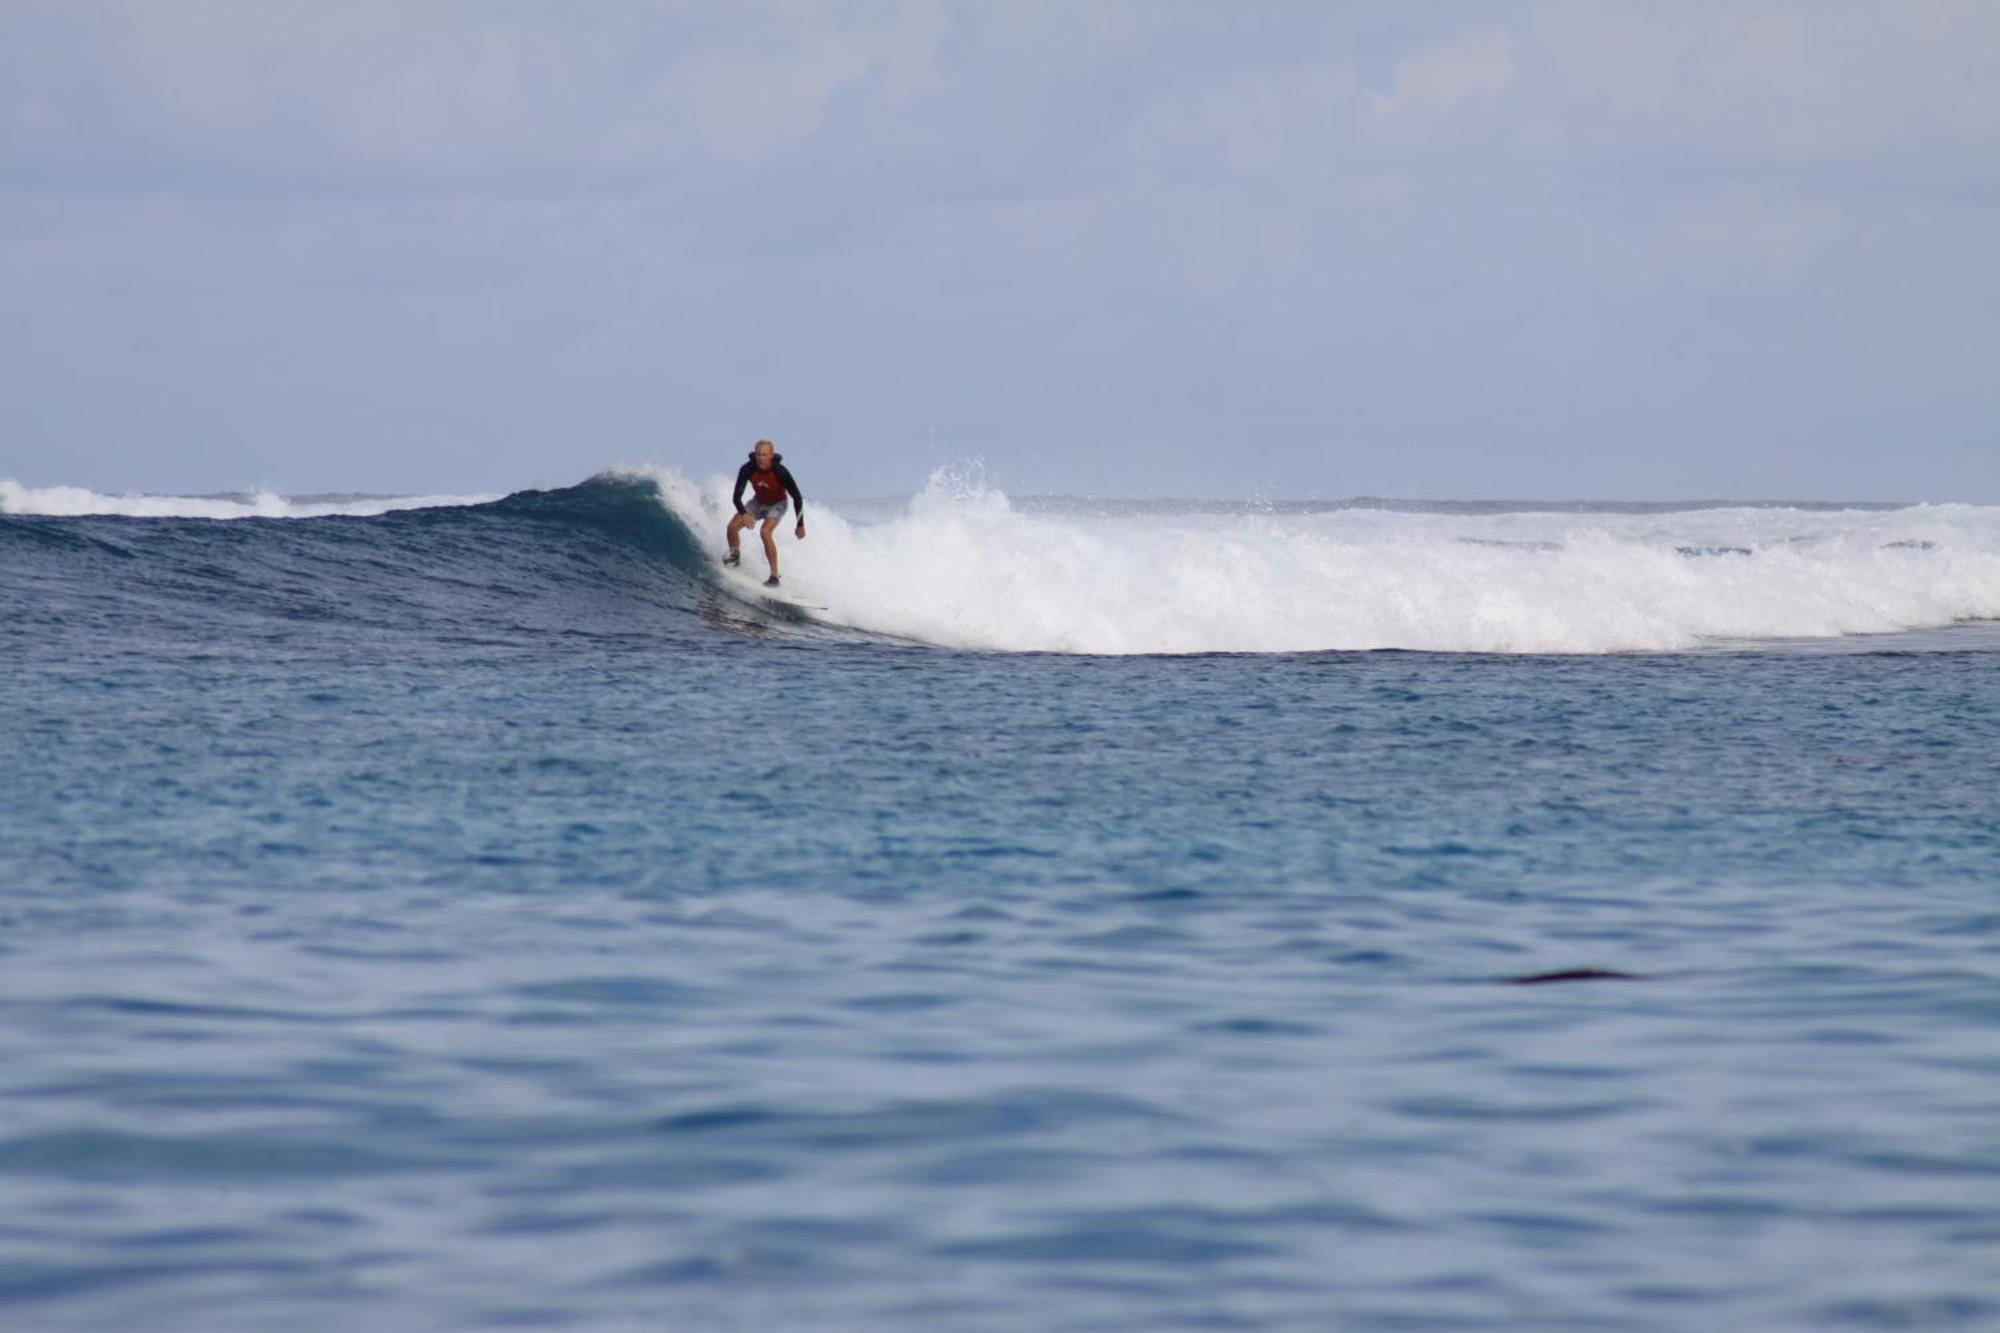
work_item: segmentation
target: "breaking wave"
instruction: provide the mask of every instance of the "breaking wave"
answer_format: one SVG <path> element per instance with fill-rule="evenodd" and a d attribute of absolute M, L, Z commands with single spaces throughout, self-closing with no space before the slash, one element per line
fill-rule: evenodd
<path fill-rule="evenodd" d="M 195 496 L 144 494 L 105 494 L 78 487 L 29 487 L 10 479 L 0 478 L 0 514 L 54 517 L 114 516 L 118 517 L 231 519 L 254 518 L 302 518 L 340 516 L 373 516 L 392 511 L 485 503 L 500 497 L 492 495 L 404 497 L 357 495 L 286 497 L 267 491 Z"/>
<path fill-rule="evenodd" d="M 730 510 L 723 478 L 698 483 L 671 469 L 640 469 L 501 498 L 108 497 L 0 483 L 0 547 L 33 555 L 44 580 L 62 578 L 61 560 L 94 563 L 90 577 L 173 589 L 176 598 L 227 597 L 238 610 L 306 605 L 319 617 L 348 616 L 417 631 L 471 606 L 527 631 L 674 623 L 694 634 L 757 624 L 766 632 L 905 641 L 971 651 L 1124 654 L 1254 653 L 1388 649 L 1509 653 L 1677 651 L 1742 641 L 1821 640 L 2000 619 L 2000 508 L 1954 505 L 1851 509 L 1811 506 L 1536 508 L 1522 506 L 1348 507 L 1309 512 L 1219 506 L 1016 504 L 997 491 L 941 475 L 908 503 L 889 506 L 809 506 L 809 540 L 779 532 L 786 594 L 812 610 L 766 603 L 754 580 L 720 569 L 721 531 Z M 753 540 L 745 565 L 762 570 Z"/>

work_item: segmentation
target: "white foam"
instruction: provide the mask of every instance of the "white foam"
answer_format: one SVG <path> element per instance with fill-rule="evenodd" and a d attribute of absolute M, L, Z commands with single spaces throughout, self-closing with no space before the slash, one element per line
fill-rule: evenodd
<path fill-rule="evenodd" d="M 881 522 L 853 523 L 814 503 L 804 544 L 779 530 L 786 589 L 840 624 L 939 645 L 982 650 L 1124 654 L 1379 649 L 1588 653 L 1692 648 L 1719 640 L 1823 637 L 1948 625 L 1958 620 L 2000 618 L 2000 508 L 1944 505 L 1885 510 L 1717 509 L 1669 514 L 1551 513 L 1472 516 L 1351 511 L 1305 516 L 1054 516 L 1020 513 L 998 492 L 938 478 L 901 513 Z M 729 506 L 723 478 L 698 487 L 673 472 L 651 470 L 669 507 L 720 548 Z M 1686 554 L 1677 547 L 1739 548 L 1750 553 Z M 754 539 L 746 544 L 746 563 L 762 565 Z"/>
<path fill-rule="evenodd" d="M 108 516 L 226 519 L 255 518 L 304 518 L 330 516 L 371 516 L 396 510 L 471 505 L 500 498 L 492 495 L 378 497 L 300 502 L 264 490 L 238 497 L 131 494 L 108 495 L 77 487 L 29 487 L 10 479 L 0 478 L 0 513 L 59 517 Z"/>

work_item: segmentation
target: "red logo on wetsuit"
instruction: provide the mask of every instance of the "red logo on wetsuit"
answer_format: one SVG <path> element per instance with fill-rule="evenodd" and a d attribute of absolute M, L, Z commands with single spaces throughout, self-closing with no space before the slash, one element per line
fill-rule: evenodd
<path fill-rule="evenodd" d="M 749 479 L 756 499 L 760 504 L 772 505 L 786 498 L 785 489 L 775 470 L 768 471 L 752 470 Z"/>

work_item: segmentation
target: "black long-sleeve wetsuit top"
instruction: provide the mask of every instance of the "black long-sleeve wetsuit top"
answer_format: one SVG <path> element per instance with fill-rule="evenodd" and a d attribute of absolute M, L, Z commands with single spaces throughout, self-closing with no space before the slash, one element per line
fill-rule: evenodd
<path fill-rule="evenodd" d="M 743 493 L 746 485 L 752 488 L 756 499 L 761 503 L 772 504 L 789 494 L 798 517 L 802 522 L 804 502 L 796 481 L 782 462 L 782 454 L 773 454 L 771 471 L 765 472 L 757 469 L 754 451 L 737 474 L 733 495 L 735 511 L 740 514 L 745 511 Z"/>

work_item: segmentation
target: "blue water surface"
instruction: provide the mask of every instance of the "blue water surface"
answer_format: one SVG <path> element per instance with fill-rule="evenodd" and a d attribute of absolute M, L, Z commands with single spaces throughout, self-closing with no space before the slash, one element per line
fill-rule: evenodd
<path fill-rule="evenodd" d="M 477 507 L 342 520 L 0 519 L 0 1327 L 35 1330 L 660 1329 L 1968 1329 L 2000 1326 L 2000 659 L 1978 632 L 1901 647 L 1556 658 L 1405 654 L 1119 658 L 965 654 L 865 638 L 723 593 L 688 535 L 637 484 L 604 482 Z M 1526 985 L 1507 980 L 1578 968 L 1631 976 Z"/>

